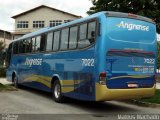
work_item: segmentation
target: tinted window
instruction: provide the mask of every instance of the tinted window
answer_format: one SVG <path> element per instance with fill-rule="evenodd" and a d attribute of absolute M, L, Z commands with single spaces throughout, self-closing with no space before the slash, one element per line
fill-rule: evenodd
<path fill-rule="evenodd" d="M 45 51 L 46 47 L 46 34 L 42 34 L 41 37 L 40 50 L 41 51 Z"/>
<path fill-rule="evenodd" d="M 78 31 L 78 26 L 74 26 L 76 27 L 71 27 L 70 30 L 70 34 L 69 45 L 69 49 L 75 49 L 77 46 L 77 37 L 78 33 L 77 35 Z"/>
<path fill-rule="evenodd" d="M 92 22 L 91 22 L 80 25 L 80 31 L 79 35 L 78 48 L 83 48 L 87 47 L 95 42 L 96 32 L 96 21 Z"/>
<path fill-rule="evenodd" d="M 27 52 L 26 51 L 26 44 L 27 44 L 25 39 L 24 41 L 23 39 L 23 53 Z"/>
<path fill-rule="evenodd" d="M 19 43 L 19 53 L 25 53 L 25 40 L 21 40 Z"/>
<path fill-rule="evenodd" d="M 32 51 L 32 43 L 31 39 L 28 39 L 26 42 L 26 53 L 31 53 Z"/>
<path fill-rule="evenodd" d="M 96 28 L 96 22 L 94 21 L 95 22 L 90 22 L 88 25 L 88 38 L 95 38 L 95 36 L 96 32 L 95 34 Z"/>
<path fill-rule="evenodd" d="M 36 39 L 35 50 L 36 52 L 40 51 L 40 44 L 41 36 L 37 36 Z"/>
<path fill-rule="evenodd" d="M 85 24 L 80 25 L 80 40 L 85 39 L 86 39 L 87 29 L 87 23 Z"/>
<path fill-rule="evenodd" d="M 36 39 L 34 38 L 32 38 L 32 52 L 36 52 L 35 51 L 36 46 L 35 48 L 36 45 Z"/>
<path fill-rule="evenodd" d="M 61 44 L 60 49 L 62 50 L 66 50 L 68 47 L 68 36 L 69 28 L 65 28 L 67 29 L 63 29 L 61 35 Z"/>
<path fill-rule="evenodd" d="M 18 42 L 15 42 L 13 46 L 13 52 L 14 54 L 18 54 Z"/>
<path fill-rule="evenodd" d="M 48 33 L 47 38 L 46 51 L 51 51 L 52 50 L 52 46 L 53 36 L 53 32 L 49 32 L 51 33 Z"/>
<path fill-rule="evenodd" d="M 59 45 L 60 35 L 60 31 L 56 31 L 58 32 L 54 32 L 54 39 L 53 46 L 53 50 L 56 51 L 59 49 Z"/>

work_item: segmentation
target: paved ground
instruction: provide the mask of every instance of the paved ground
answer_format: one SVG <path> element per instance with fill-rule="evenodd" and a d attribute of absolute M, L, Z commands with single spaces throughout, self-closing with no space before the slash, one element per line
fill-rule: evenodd
<path fill-rule="evenodd" d="M 148 115 L 157 114 L 157 116 L 160 112 L 160 108 L 152 108 L 139 106 L 122 102 L 116 101 L 111 101 L 100 103 L 86 102 L 74 100 L 70 100 L 67 102 L 62 104 L 54 102 L 51 97 L 51 94 L 37 90 L 25 87 L 21 87 L 18 91 L 0 92 L 0 113 L 2 116 L 0 114 L 0 119 L 8 116 L 5 115 L 12 114 L 17 115 L 18 113 L 18 119 L 21 120 L 49 120 L 54 118 L 54 120 L 82 120 L 86 119 L 91 120 L 95 120 L 99 119 L 106 120 L 110 119 L 114 120 L 118 120 L 118 115 L 135 115 L 131 117 L 136 117 L 137 114 L 150 114 Z M 4 83 L 6 83 L 5 79 L 1 79 L 0 81 Z"/>
<path fill-rule="evenodd" d="M 67 102 L 62 104 L 54 102 L 52 99 L 50 94 L 45 92 L 40 91 L 24 87 L 23 87 L 16 91 L 4 92 L 0 93 L 0 113 L 2 114 L 6 114 L 10 113 L 15 114 L 39 114 L 37 115 L 46 114 L 51 114 L 51 116 L 49 117 L 53 117 L 52 113 L 53 114 L 60 114 L 62 115 L 57 116 L 62 118 L 63 114 L 68 115 L 73 115 L 72 117 L 75 119 L 79 120 L 76 115 L 80 115 L 80 117 L 83 117 L 83 114 L 87 119 L 90 118 L 101 117 L 105 119 L 106 119 L 105 115 L 106 115 L 112 119 L 117 119 L 117 115 L 120 114 L 148 114 L 146 113 L 153 114 L 158 114 L 160 113 L 160 109 L 156 108 L 142 107 L 131 104 L 115 101 L 110 101 L 102 103 L 85 102 L 74 100 L 70 100 Z M 27 115 L 24 117 L 28 117 Z"/>
<path fill-rule="evenodd" d="M 9 82 L 5 79 L 7 78 L 0 78 L 0 83 L 5 84 L 11 84 L 11 82 Z"/>

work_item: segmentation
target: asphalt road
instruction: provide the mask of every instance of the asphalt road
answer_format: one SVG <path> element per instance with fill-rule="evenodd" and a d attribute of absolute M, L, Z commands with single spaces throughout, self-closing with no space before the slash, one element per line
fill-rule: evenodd
<path fill-rule="evenodd" d="M 67 119 L 71 120 L 73 119 L 80 120 L 84 118 L 89 120 L 91 119 L 93 120 L 102 119 L 106 120 L 106 118 L 114 120 L 114 119 L 117 120 L 118 119 L 118 115 L 131 114 L 135 114 L 133 115 L 140 114 L 160 114 L 160 108 L 158 108 L 144 107 L 131 104 L 117 101 L 111 101 L 99 103 L 91 102 L 86 102 L 74 100 L 70 100 L 67 102 L 62 104 L 54 102 L 52 99 L 50 94 L 45 92 L 40 91 L 24 87 L 22 87 L 17 91 L 1 92 L 0 95 L 0 112 L 2 115 L 1 117 L 7 117 L 4 115 L 8 114 L 12 114 L 19 115 L 19 119 L 22 118 L 23 120 L 28 119 L 32 120 L 32 118 L 36 120 L 36 118 L 40 120 L 41 119 L 46 120 L 44 119 L 46 116 L 47 120 L 48 120 L 52 118 L 63 119 L 65 118 L 67 120 Z M 32 117 L 30 118 L 27 117 Z"/>

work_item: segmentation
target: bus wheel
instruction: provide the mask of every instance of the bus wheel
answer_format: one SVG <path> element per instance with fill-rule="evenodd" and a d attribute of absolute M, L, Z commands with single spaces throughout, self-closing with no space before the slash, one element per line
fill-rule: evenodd
<path fill-rule="evenodd" d="M 64 101 L 64 96 L 62 96 L 61 88 L 61 84 L 60 84 L 59 80 L 57 80 L 53 83 L 52 90 L 52 94 L 54 101 L 55 101 L 59 103 L 65 102 Z"/>
<path fill-rule="evenodd" d="M 16 75 L 14 75 L 13 79 L 13 83 L 16 88 L 18 88 L 18 81 Z"/>

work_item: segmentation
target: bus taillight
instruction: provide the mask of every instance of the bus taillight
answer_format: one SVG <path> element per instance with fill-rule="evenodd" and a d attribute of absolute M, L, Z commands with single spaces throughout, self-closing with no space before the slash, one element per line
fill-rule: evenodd
<path fill-rule="evenodd" d="M 103 85 L 106 85 L 106 76 L 107 76 L 106 72 L 101 72 L 99 76 L 99 83 Z"/>

